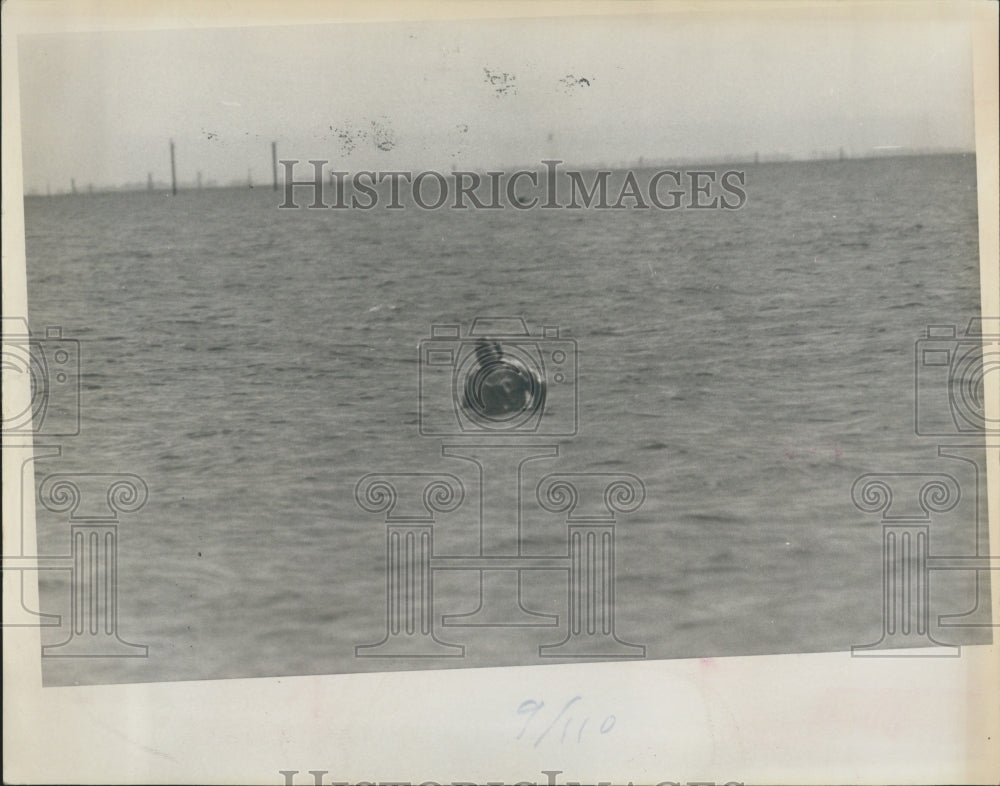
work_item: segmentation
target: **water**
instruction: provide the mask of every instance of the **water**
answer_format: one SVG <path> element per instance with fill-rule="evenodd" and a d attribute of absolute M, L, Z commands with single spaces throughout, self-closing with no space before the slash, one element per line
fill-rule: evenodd
<path fill-rule="evenodd" d="M 438 637 L 466 645 L 466 658 L 444 661 L 355 659 L 354 645 L 379 641 L 384 631 L 384 526 L 355 505 L 354 484 L 368 472 L 451 471 L 473 490 L 472 464 L 441 457 L 441 441 L 418 435 L 418 344 L 436 323 L 468 323 L 478 315 L 523 315 L 534 332 L 553 324 L 579 345 L 579 435 L 557 439 L 560 457 L 527 465 L 525 493 L 547 472 L 630 472 L 644 479 L 647 503 L 617 526 L 617 634 L 657 658 L 845 650 L 880 638 L 881 534 L 877 520 L 851 505 L 850 485 L 863 472 L 943 471 L 969 482 L 968 465 L 943 459 L 913 429 L 914 343 L 932 323 L 965 323 L 979 311 L 974 157 L 942 156 L 747 166 L 747 205 L 741 210 L 557 211 L 277 210 L 279 195 L 263 190 L 102 194 L 25 199 L 30 320 L 36 332 L 53 323 L 82 344 L 82 434 L 65 442 L 62 457 L 39 461 L 35 472 L 132 472 L 149 483 L 150 502 L 119 528 L 121 638 L 150 646 L 148 659 L 44 660 L 45 684 L 173 680 L 537 663 L 537 645 L 562 640 L 565 629 L 445 630 Z M 934 548 L 950 554 L 975 552 L 973 492 L 952 515 L 934 523 Z M 564 520 L 526 507 L 524 553 L 566 553 Z M 437 614 L 473 610 L 476 574 L 452 571 L 435 578 Z M 951 570 L 933 587 L 934 614 L 963 612 L 976 604 L 971 574 Z M 525 604 L 538 611 L 565 615 L 565 579 L 548 572 L 525 582 Z M 434 536 L 452 554 L 476 551 L 475 524 L 466 507 L 441 519 Z M 65 553 L 67 520 L 39 511 L 39 552 Z M 66 578 L 42 576 L 43 611 L 68 613 Z M 935 629 L 942 641 L 985 641 L 982 629 Z M 47 630 L 43 642 L 59 642 L 66 632 Z"/>

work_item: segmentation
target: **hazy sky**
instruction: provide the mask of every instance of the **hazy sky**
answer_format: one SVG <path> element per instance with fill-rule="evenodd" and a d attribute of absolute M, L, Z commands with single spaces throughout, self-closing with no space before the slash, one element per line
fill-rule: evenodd
<path fill-rule="evenodd" d="M 245 178 L 250 168 L 257 183 L 270 183 L 270 141 L 277 140 L 281 158 L 328 158 L 344 170 L 510 166 L 555 156 L 573 163 L 710 158 L 778 153 L 805 156 L 841 148 L 856 156 L 886 146 L 974 149 L 971 44 L 968 25 L 926 21 L 714 21 L 681 21 L 646 18 L 359 24 L 24 36 L 18 39 L 25 188 L 64 190 L 74 176 L 79 187 L 145 180 L 149 170 L 161 182 L 169 179 L 168 139 L 176 140 L 179 180 Z"/>

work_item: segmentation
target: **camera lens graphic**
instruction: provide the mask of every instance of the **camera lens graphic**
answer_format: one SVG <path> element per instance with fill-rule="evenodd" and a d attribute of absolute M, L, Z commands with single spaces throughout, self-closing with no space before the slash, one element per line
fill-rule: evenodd
<path fill-rule="evenodd" d="M 951 408 L 957 422 L 962 430 L 982 431 L 987 426 L 985 408 L 985 379 L 988 374 L 1000 374 L 1000 353 L 992 352 L 984 356 L 980 348 L 974 346 L 968 348 L 964 353 L 956 354 L 951 371 L 950 380 Z M 989 427 L 995 429 L 997 424 L 992 422 Z"/>
<path fill-rule="evenodd" d="M 493 430 L 517 428 L 533 417 L 543 402 L 542 388 L 539 377 L 529 371 L 529 367 L 515 359 L 493 358 L 469 368 L 470 363 L 463 364 L 465 373 L 457 375 L 459 379 L 464 379 L 464 398 L 467 415 L 477 426 Z"/>
<path fill-rule="evenodd" d="M 13 412 L 3 420 L 4 430 L 38 429 L 44 417 L 48 398 L 48 379 L 45 360 L 40 348 L 32 349 L 26 344 L 8 346 L 2 356 L 2 368 L 4 378 L 13 380 L 22 375 L 27 376 L 30 387 L 30 399 L 27 406 L 18 412 Z"/>

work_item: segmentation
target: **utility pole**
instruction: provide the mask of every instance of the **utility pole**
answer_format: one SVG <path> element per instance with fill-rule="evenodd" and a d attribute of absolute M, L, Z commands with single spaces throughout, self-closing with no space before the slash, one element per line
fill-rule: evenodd
<path fill-rule="evenodd" d="M 273 187 L 274 192 L 278 190 L 277 158 L 276 145 L 276 141 L 272 141 L 271 145 L 272 163 Z"/>
<path fill-rule="evenodd" d="M 172 138 L 170 141 L 170 152 L 171 174 L 171 189 L 172 195 L 176 196 L 177 192 L 176 172 L 175 165 L 175 147 Z"/>

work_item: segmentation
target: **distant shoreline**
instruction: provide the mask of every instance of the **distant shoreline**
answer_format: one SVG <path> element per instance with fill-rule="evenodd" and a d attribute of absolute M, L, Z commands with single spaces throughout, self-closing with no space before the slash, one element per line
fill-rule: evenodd
<path fill-rule="evenodd" d="M 709 158 L 648 159 L 641 157 L 631 162 L 593 163 L 574 165 L 564 162 L 562 167 L 590 173 L 605 170 L 620 172 L 630 170 L 641 171 L 668 168 L 685 168 L 738 166 L 747 167 L 781 164 L 845 163 L 901 158 L 930 157 L 964 157 L 977 155 L 975 150 L 948 149 L 904 149 L 888 148 L 875 149 L 860 155 L 841 155 L 837 152 L 824 151 L 815 157 L 805 157 L 779 153 L 744 156 Z M 171 187 L 170 181 L 154 180 L 151 188 L 148 182 L 133 182 L 117 186 L 84 184 L 75 190 L 64 188 L 47 193 L 36 186 L 23 192 L 24 199 L 128 193 L 170 194 Z M 273 190 L 271 183 L 232 179 L 223 184 L 211 179 L 199 185 L 196 181 L 178 182 L 178 191 Z M 512 171 L 522 169 L 532 171 L 544 172 L 544 167 L 539 162 L 505 167 Z M 459 170 L 483 174 L 487 172 L 487 168 Z M 447 178 L 456 170 L 441 172 Z M 283 183 L 279 181 L 278 188 L 283 188 Z"/>

